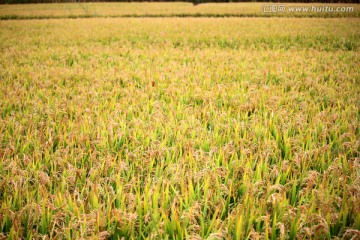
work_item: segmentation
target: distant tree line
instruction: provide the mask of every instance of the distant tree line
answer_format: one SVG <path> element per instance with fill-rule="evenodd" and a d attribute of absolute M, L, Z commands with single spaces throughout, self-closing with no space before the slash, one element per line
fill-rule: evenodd
<path fill-rule="evenodd" d="M 360 3 L 360 0 L 270 0 L 216 0 L 184 0 L 182 1 L 190 2 L 194 4 L 199 4 L 204 3 L 215 2 L 271 2 L 278 3 L 282 2 L 289 3 Z M 0 4 L 13 4 L 36 3 L 55 3 L 78 2 L 177 2 L 182 0 L 144 0 L 146 1 L 138 0 L 0 0 Z"/>

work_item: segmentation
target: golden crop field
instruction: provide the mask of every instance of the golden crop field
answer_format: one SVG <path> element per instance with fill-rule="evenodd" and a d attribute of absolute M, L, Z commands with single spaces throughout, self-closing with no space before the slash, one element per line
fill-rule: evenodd
<path fill-rule="evenodd" d="M 161 18 L 99 18 L 77 19 L 0 20 L 0 239 L 325 239 L 360 239 L 360 67 L 360 18 Z M 51 8 L 64 8 L 67 4 L 53 4 Z M 21 5 L 22 12 L 28 5 Z"/>
<path fill-rule="evenodd" d="M 271 5 L 271 3 L 207 3 L 194 6 L 192 3 L 180 2 L 157 3 L 151 2 L 132 3 L 116 2 L 114 3 L 70 3 L 48 4 L 33 4 L 11 5 L 0 5 L 0 19 L 54 18 L 79 18 L 102 17 L 139 17 L 143 16 L 154 17 L 226 17 L 230 16 L 245 17 L 271 17 L 275 16 L 280 17 L 360 17 L 360 4 L 332 4 L 314 3 L 310 4 L 298 3 L 293 3 L 279 4 L 289 7 L 318 6 L 316 7 L 327 6 L 335 8 L 340 7 L 353 7 L 355 11 L 347 12 L 291 12 L 289 11 L 276 13 L 262 12 L 262 5 Z"/>

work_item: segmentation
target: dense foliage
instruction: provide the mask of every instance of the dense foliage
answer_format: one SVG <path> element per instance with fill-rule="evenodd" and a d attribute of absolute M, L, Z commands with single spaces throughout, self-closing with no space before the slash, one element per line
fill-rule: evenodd
<path fill-rule="evenodd" d="M 0 23 L 0 239 L 164 239 L 339 239 L 360 239 L 360 178 L 359 174 L 360 118 L 359 19 L 285 18 L 91 18 L 83 19 L 9 20 Z"/>

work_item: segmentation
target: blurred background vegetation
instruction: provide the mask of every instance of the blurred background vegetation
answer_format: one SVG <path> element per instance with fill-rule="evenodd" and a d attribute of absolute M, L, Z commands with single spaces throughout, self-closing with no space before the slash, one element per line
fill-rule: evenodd
<path fill-rule="evenodd" d="M 190 2 L 194 4 L 197 4 L 213 2 L 273 2 L 280 3 L 278 2 L 295 3 L 360 3 L 360 0 L 275 0 L 271 1 L 267 0 L 186 0 L 186 2 Z M 140 0 L 0 0 L 0 4 L 19 4 L 24 3 L 22 4 L 29 3 L 55 3 L 76 2 L 178 2 L 178 0 L 148 0 L 144 1 Z"/>

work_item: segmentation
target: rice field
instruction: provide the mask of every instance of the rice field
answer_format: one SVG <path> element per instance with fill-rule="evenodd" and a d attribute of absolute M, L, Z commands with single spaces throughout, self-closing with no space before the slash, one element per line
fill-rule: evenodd
<path fill-rule="evenodd" d="M 360 67 L 360 18 L 201 18 L 98 18 L 78 19 L 0 20 L 0 239 L 360 239 Z"/>
<path fill-rule="evenodd" d="M 195 6 L 191 3 L 181 2 L 164 2 L 158 3 L 154 2 L 128 3 L 121 2 L 105 3 L 107 4 L 94 2 L 90 3 L 69 3 L 47 4 L 27 4 L 5 5 L 0 5 L 0 20 L 13 19 L 37 19 L 60 18 L 95 18 L 142 17 L 275 17 L 325 17 L 327 18 L 352 17 L 360 18 L 360 4 L 335 4 L 313 3 L 309 4 L 303 3 L 271 3 L 267 2 L 261 3 L 212 3 L 200 4 Z M 289 11 L 288 7 L 322 7 L 327 6 L 335 9 L 338 7 L 352 7 L 354 11 L 344 12 L 318 12 L 314 11 L 304 12 Z M 268 11 L 262 11 L 263 5 L 286 5 L 286 11 L 282 12 L 272 13 Z"/>

